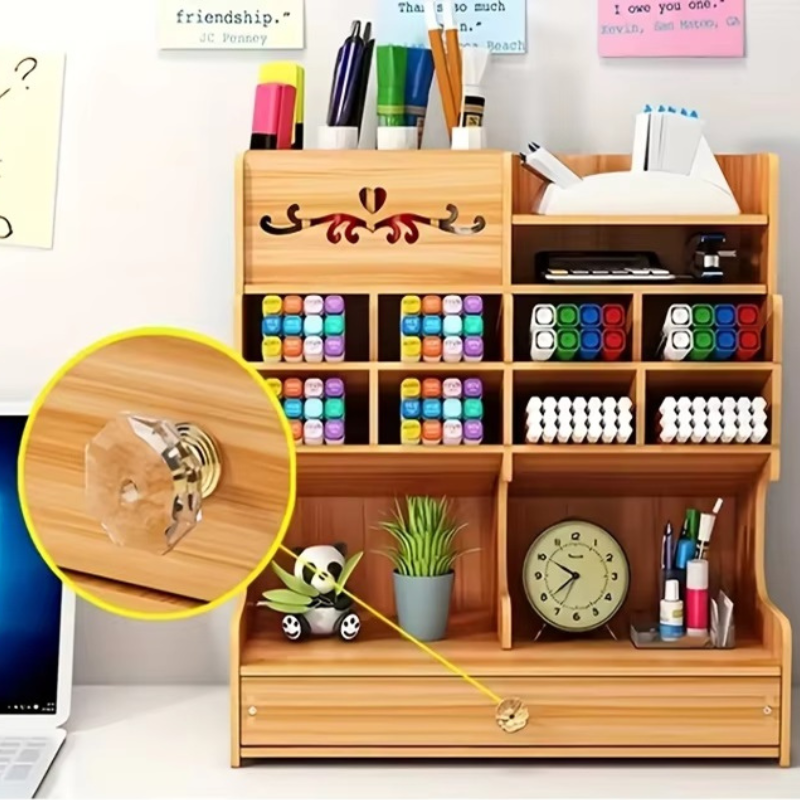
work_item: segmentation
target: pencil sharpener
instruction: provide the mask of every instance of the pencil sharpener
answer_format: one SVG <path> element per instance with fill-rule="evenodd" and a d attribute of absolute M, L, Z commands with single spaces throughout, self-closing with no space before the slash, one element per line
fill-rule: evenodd
<path fill-rule="evenodd" d="M 192 423 L 175 423 L 124 412 L 111 420 L 87 445 L 85 451 L 85 488 L 88 513 L 96 518 L 114 544 L 158 554 L 167 554 L 202 521 L 202 501 L 215 491 L 221 476 L 221 461 L 217 445 L 208 434 Z"/>

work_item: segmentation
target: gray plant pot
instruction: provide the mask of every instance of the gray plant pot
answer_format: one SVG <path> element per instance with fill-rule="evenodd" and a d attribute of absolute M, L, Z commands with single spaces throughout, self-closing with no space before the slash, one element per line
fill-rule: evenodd
<path fill-rule="evenodd" d="M 446 575 L 435 577 L 410 577 L 394 573 L 394 587 L 399 626 L 421 641 L 436 641 L 444 638 L 446 634 L 454 579 L 454 572 Z"/>

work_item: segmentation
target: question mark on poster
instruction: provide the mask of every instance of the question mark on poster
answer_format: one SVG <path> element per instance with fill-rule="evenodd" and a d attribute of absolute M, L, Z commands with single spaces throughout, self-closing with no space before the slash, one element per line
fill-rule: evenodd
<path fill-rule="evenodd" d="M 21 80 L 24 85 L 27 78 L 34 72 L 38 65 L 38 60 L 33 57 L 26 57 L 17 64 L 15 68 L 15 73 L 19 73 L 22 65 L 31 62 L 30 67 L 22 73 Z M 25 89 L 29 89 L 31 87 L 26 85 Z"/>

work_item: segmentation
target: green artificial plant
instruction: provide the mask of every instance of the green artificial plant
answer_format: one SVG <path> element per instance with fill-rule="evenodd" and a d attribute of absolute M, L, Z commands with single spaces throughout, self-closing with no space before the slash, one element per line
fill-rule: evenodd
<path fill-rule="evenodd" d="M 382 552 L 391 559 L 398 574 L 410 577 L 436 577 L 450 574 L 458 558 L 471 552 L 475 552 L 478 548 L 462 551 L 456 547 L 455 538 L 465 525 L 457 525 L 450 515 L 450 505 L 446 498 L 437 499 L 429 497 L 407 497 L 405 503 L 405 513 L 399 501 L 395 500 L 395 509 L 392 519 L 382 522 L 379 526 L 394 538 L 397 547 Z"/>

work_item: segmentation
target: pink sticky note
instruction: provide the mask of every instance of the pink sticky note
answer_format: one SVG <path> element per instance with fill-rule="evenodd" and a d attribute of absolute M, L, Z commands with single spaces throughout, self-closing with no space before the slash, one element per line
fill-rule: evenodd
<path fill-rule="evenodd" d="M 629 0 L 598 0 L 598 31 L 600 56 L 612 58 L 653 57 L 722 57 L 743 58 L 745 53 L 745 0 L 652 0 L 636 2 Z"/>

